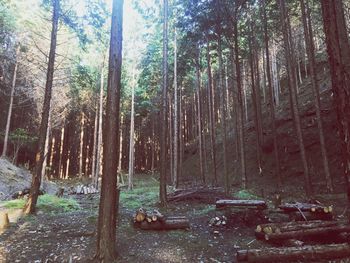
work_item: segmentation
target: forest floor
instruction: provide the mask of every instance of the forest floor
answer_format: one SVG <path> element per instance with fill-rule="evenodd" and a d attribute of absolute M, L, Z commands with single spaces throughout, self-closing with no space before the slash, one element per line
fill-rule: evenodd
<path fill-rule="evenodd" d="M 166 209 L 160 211 L 167 215 L 184 215 L 189 218 L 191 226 L 190 230 L 160 231 L 146 231 L 134 228 L 131 222 L 135 211 L 140 207 L 151 208 L 157 208 L 158 182 L 149 175 L 142 175 L 137 178 L 134 190 L 130 191 L 125 190 L 121 191 L 118 226 L 117 231 L 117 249 L 119 253 L 118 262 L 235 262 L 235 254 L 238 249 L 259 248 L 270 246 L 255 239 L 254 230 L 257 224 L 263 222 L 263 218 L 251 217 L 245 217 L 246 213 L 238 212 L 233 210 L 221 211 L 216 211 L 214 204 L 202 204 L 195 202 L 170 203 Z M 76 200 L 80 204 L 80 209 L 65 213 L 59 213 L 39 210 L 37 215 L 21 218 L 10 226 L 4 233 L 0 234 L 0 262 L 90 262 L 94 255 L 96 243 L 96 230 L 98 207 L 98 193 L 89 195 L 73 195 L 68 197 Z M 228 218 L 228 224 L 224 227 L 210 227 L 208 223 L 210 219 L 224 213 Z M 339 195 L 334 195 L 332 202 L 338 203 Z"/>

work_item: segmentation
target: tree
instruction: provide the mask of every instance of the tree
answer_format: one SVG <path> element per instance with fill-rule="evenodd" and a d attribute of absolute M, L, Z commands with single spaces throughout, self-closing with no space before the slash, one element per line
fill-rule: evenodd
<path fill-rule="evenodd" d="M 135 86 L 136 82 L 135 69 L 133 69 L 132 84 L 132 91 L 131 97 L 132 95 L 131 104 L 131 114 L 130 127 L 129 154 L 129 165 L 128 186 L 128 190 L 132 190 L 133 188 L 134 167 L 135 159 L 135 155 L 134 157 L 135 151 L 135 131 L 134 127 L 135 121 Z"/>
<path fill-rule="evenodd" d="M 13 76 L 12 81 L 11 90 L 9 107 L 8 112 L 6 125 L 5 132 L 4 140 L 3 151 L 1 157 L 6 157 L 7 152 L 8 140 L 11 122 L 11 119 L 13 107 L 13 103 L 14 95 L 16 84 L 17 75 L 18 63 L 18 59 L 20 48 L 20 44 L 18 44 L 16 51 L 16 58 Z"/>
<path fill-rule="evenodd" d="M 160 191 L 159 195 L 161 204 L 165 207 L 167 200 L 166 194 L 167 195 L 166 191 L 167 155 L 167 113 L 168 85 L 168 0 L 163 0 L 163 15 L 164 19 L 163 24 L 163 59 L 162 82 L 162 103 L 160 113 L 161 111 L 161 123 L 162 129 L 161 127 L 160 149 L 161 153 L 160 154 L 161 159 L 160 162 L 161 167 L 160 168 Z"/>
<path fill-rule="evenodd" d="M 321 0 L 324 28 L 326 39 L 327 50 L 332 82 L 332 90 L 334 94 L 334 102 L 337 113 L 338 125 L 338 131 L 341 141 L 341 150 L 343 162 L 344 174 L 347 187 L 348 204 L 347 215 L 350 221 L 350 139 L 350 97 L 349 93 L 350 87 L 350 47 L 344 14 L 343 1 L 329 0 Z"/>
<path fill-rule="evenodd" d="M 280 13 L 280 20 L 281 18 L 283 36 L 285 51 L 285 55 L 287 63 L 288 86 L 290 95 L 290 100 L 294 123 L 297 136 L 303 167 L 304 171 L 305 183 L 305 190 L 307 195 L 310 196 L 312 191 L 311 186 L 311 182 L 308 165 L 304 143 L 298 106 L 296 86 L 295 63 L 294 54 L 295 54 L 292 42 L 291 41 L 291 33 L 290 22 L 287 9 L 286 4 L 284 0 L 278 0 Z"/>
<path fill-rule="evenodd" d="M 300 0 L 302 13 L 302 18 L 304 30 L 304 35 L 307 54 L 310 66 L 310 72 L 312 84 L 312 89 L 314 96 L 315 104 L 315 108 L 317 120 L 320 141 L 320 145 L 325 175 L 327 187 L 328 191 L 333 191 L 333 187 L 330 173 L 326 148 L 325 143 L 325 139 L 323 126 L 321 114 L 321 106 L 318 81 L 317 78 L 317 74 L 315 54 L 315 49 L 313 37 L 314 33 L 312 27 L 310 10 L 308 0 Z"/>
<path fill-rule="evenodd" d="M 108 79 L 107 94 L 106 117 L 104 127 L 104 152 L 103 173 L 102 180 L 97 233 L 97 250 L 95 258 L 99 261 L 106 262 L 111 262 L 115 260 L 117 255 L 115 246 L 116 240 L 116 225 L 118 212 L 119 196 L 119 191 L 117 191 L 117 183 L 119 140 L 119 120 L 122 60 L 122 42 L 123 20 L 123 0 L 114 0 L 113 2 L 111 32 L 109 58 L 109 66 Z"/>
<path fill-rule="evenodd" d="M 24 213 L 27 214 L 34 213 L 39 193 L 39 190 L 41 182 L 41 176 L 42 168 L 45 156 L 45 143 L 49 117 L 53 81 L 53 77 L 55 65 L 57 39 L 58 23 L 60 11 L 60 0 L 53 0 L 53 5 L 52 26 L 51 37 L 50 50 L 47 70 L 47 74 L 43 107 L 42 113 L 42 117 L 39 134 L 38 151 L 37 149 L 35 171 L 33 175 L 30 192 L 27 203 L 24 208 Z"/>

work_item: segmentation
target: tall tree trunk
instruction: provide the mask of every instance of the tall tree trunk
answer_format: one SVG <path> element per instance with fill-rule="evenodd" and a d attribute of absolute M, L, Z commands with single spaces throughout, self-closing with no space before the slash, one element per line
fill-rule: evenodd
<path fill-rule="evenodd" d="M 299 113 L 297 97 L 296 88 L 295 62 L 294 55 L 295 54 L 291 38 L 291 32 L 289 19 L 285 1 L 283 0 L 278 0 L 279 4 L 280 14 L 283 31 L 283 36 L 285 49 L 285 53 L 287 64 L 288 80 L 288 84 L 290 95 L 291 107 L 296 131 L 298 140 L 301 157 L 304 170 L 305 182 L 305 191 L 308 196 L 312 195 L 311 182 L 305 148 L 304 144 L 300 118 Z"/>
<path fill-rule="evenodd" d="M 40 126 L 38 146 L 36 156 L 36 164 L 34 174 L 33 174 L 30 192 L 28 199 L 24 208 L 24 214 L 30 214 L 35 213 L 36 205 L 39 193 L 41 182 L 41 176 L 42 168 L 44 160 L 45 142 L 48 125 L 49 116 L 51 99 L 53 82 L 54 66 L 55 62 L 56 50 L 57 38 L 58 24 L 60 8 L 60 0 L 54 0 L 53 3 L 52 28 L 51 35 L 51 39 L 46 82 L 44 100 L 42 114 L 42 118 Z"/>
<path fill-rule="evenodd" d="M 159 195 L 160 201 L 162 206 L 165 206 L 167 202 L 167 194 L 166 190 L 167 178 L 166 174 L 167 172 L 167 115 L 167 106 L 168 84 L 168 0 L 163 0 L 163 14 L 164 18 L 163 25 L 163 58 L 162 81 L 162 97 L 161 118 L 161 122 L 162 126 L 161 131 L 160 148 L 161 154 L 160 152 L 161 157 L 160 164 L 160 190 Z"/>
<path fill-rule="evenodd" d="M 174 166 L 173 151 L 173 111 L 172 98 L 171 93 L 168 93 L 168 100 L 169 98 L 168 107 L 168 113 L 169 111 L 168 117 L 169 115 L 168 119 L 169 135 L 168 137 L 169 149 L 170 168 L 170 181 L 173 182 L 173 170 Z"/>
<path fill-rule="evenodd" d="M 124 123 L 123 115 L 121 115 L 120 124 L 120 134 L 119 151 L 119 155 L 118 168 L 118 172 L 122 180 L 122 177 L 123 179 L 121 171 L 122 169 L 122 165 L 123 149 L 123 121 Z"/>
<path fill-rule="evenodd" d="M 80 133 L 80 139 L 79 156 L 79 177 L 81 178 L 83 174 L 83 154 L 84 146 L 83 148 L 84 140 L 84 129 L 85 119 L 84 112 L 82 112 L 81 120 Z"/>
<path fill-rule="evenodd" d="M 247 188 L 246 163 L 245 165 L 245 147 L 244 138 L 243 115 L 243 100 L 242 93 L 241 68 L 239 54 L 238 36 L 238 32 L 237 17 L 234 23 L 234 42 L 236 72 L 237 86 L 237 90 L 238 102 L 237 109 L 238 137 L 238 141 L 240 157 L 241 171 L 241 180 L 242 188 L 245 189 Z"/>
<path fill-rule="evenodd" d="M 136 78 L 135 75 L 135 68 L 134 70 L 132 80 L 132 93 L 131 106 L 130 127 L 129 151 L 129 157 L 128 186 L 128 190 L 132 190 L 133 188 L 133 184 L 135 156 L 134 157 L 135 149 L 135 145 L 134 147 L 135 141 L 135 133 L 134 129 L 135 115 L 135 109 L 134 105 L 135 97 L 134 99 L 135 93 Z"/>
<path fill-rule="evenodd" d="M 337 112 L 338 124 L 338 130 L 341 140 L 341 151 L 342 155 L 344 172 L 347 188 L 348 201 L 347 216 L 350 221 L 350 139 L 350 97 L 349 93 L 350 87 L 350 48 L 349 39 L 344 16 L 343 1 L 337 0 L 321 0 L 322 9 L 322 13 L 326 38 L 327 50 L 330 67 L 332 82 L 332 88 L 334 95 L 334 104 Z"/>
<path fill-rule="evenodd" d="M 50 109 L 48 121 L 48 125 L 46 133 L 45 144 L 44 157 L 44 161 L 42 166 L 41 177 L 42 182 L 45 179 L 47 163 L 48 157 L 49 147 L 49 143 L 51 128 L 51 111 Z"/>
<path fill-rule="evenodd" d="M 104 137 L 103 172 L 101 190 L 97 234 L 97 245 L 96 260 L 103 262 L 113 262 L 116 257 L 116 226 L 118 213 L 119 199 L 119 190 L 117 190 L 117 179 L 116 175 L 118 171 L 119 132 L 120 110 L 121 70 L 122 72 L 122 46 L 123 12 L 123 0 L 113 0 L 111 32 L 109 58 L 109 67 L 107 93 L 106 116 L 104 127 Z"/>
<path fill-rule="evenodd" d="M 219 82 L 221 94 L 220 99 L 221 97 L 221 123 L 223 138 L 223 155 L 224 181 L 225 193 L 229 195 L 230 189 L 230 184 L 228 171 L 227 158 L 227 139 L 226 110 L 226 106 L 225 93 L 226 95 L 225 87 L 223 79 L 223 74 L 224 74 L 223 70 L 223 66 L 222 49 L 221 35 L 219 35 L 218 38 L 218 50 L 219 72 Z"/>
<path fill-rule="evenodd" d="M 178 153 L 179 137 L 178 133 L 179 129 L 178 114 L 178 94 L 177 73 L 177 32 L 175 27 L 174 38 L 174 136 L 173 140 L 174 148 L 174 161 L 173 182 L 173 186 L 176 187 L 178 183 Z"/>
<path fill-rule="evenodd" d="M 98 127 L 98 115 L 99 117 L 98 110 L 98 103 L 96 103 L 95 117 L 94 122 L 94 126 L 93 143 L 92 160 L 91 177 L 93 181 L 94 186 L 96 186 L 95 180 L 96 168 L 97 151 L 97 147 Z"/>
<path fill-rule="evenodd" d="M 330 173 L 328 160 L 325 142 L 323 126 L 321 114 L 321 106 L 319 90 L 316 69 L 315 48 L 313 40 L 313 32 L 312 27 L 310 10 L 308 4 L 308 0 L 306 0 L 306 6 L 304 0 L 300 0 L 302 12 L 302 17 L 304 29 L 305 44 L 307 51 L 308 57 L 310 64 L 310 71 L 312 83 L 312 88 L 314 96 L 315 102 L 315 108 L 320 140 L 320 145 L 326 181 L 328 191 L 333 191 L 333 187 Z"/>
<path fill-rule="evenodd" d="M 198 110 L 197 111 L 198 133 L 199 151 L 199 157 L 200 177 L 201 178 L 203 185 L 204 183 L 205 185 L 206 181 L 204 170 L 203 155 L 203 144 L 202 137 L 203 139 L 202 118 L 201 95 L 201 81 L 200 66 L 200 62 L 199 58 L 200 54 L 199 45 L 195 48 L 197 49 L 195 61 L 196 73 L 196 78 L 197 106 Z"/>
<path fill-rule="evenodd" d="M 269 40 L 267 20 L 266 9 L 266 0 L 263 0 L 263 12 L 264 34 L 265 47 L 266 59 L 266 72 L 268 88 L 269 102 L 269 106 L 271 122 L 272 131 L 273 139 L 274 152 L 275 162 L 275 175 L 277 178 L 277 191 L 279 191 L 282 183 L 280 171 L 280 161 L 278 147 L 277 136 L 277 132 L 275 112 L 275 106 L 273 88 L 272 84 L 272 80 L 270 66 Z"/>
<path fill-rule="evenodd" d="M 95 173 L 93 176 L 93 183 L 96 188 L 98 187 L 98 181 L 100 174 L 102 162 L 102 147 L 103 141 L 102 143 L 103 133 L 103 104 L 104 84 L 104 60 L 101 67 L 100 86 L 99 107 L 98 125 L 97 140 L 96 161 Z"/>
<path fill-rule="evenodd" d="M 250 22 L 250 33 L 248 43 L 249 41 L 249 58 L 251 78 L 252 90 L 252 96 L 254 111 L 254 118 L 256 134 L 257 139 L 256 141 L 257 163 L 259 171 L 260 174 L 262 170 L 261 165 L 262 167 L 262 153 L 261 149 L 262 141 L 262 136 L 261 111 L 260 94 L 259 89 L 258 82 L 255 78 L 255 53 L 252 48 L 256 49 L 255 45 L 252 44 L 255 42 L 252 35 L 254 31 L 253 30 L 252 22 Z"/>
<path fill-rule="evenodd" d="M 176 188 L 178 188 L 180 180 L 182 177 L 183 158 L 184 146 L 184 138 L 183 133 L 184 135 L 183 129 L 184 125 L 183 124 L 183 110 L 182 105 L 183 101 L 182 94 L 182 88 L 180 85 L 179 94 L 179 163 L 178 178 Z"/>
<path fill-rule="evenodd" d="M 7 151 L 9 134 L 11 122 L 12 112 L 13 107 L 14 93 L 16 84 L 18 65 L 18 59 L 20 48 L 20 44 L 18 44 L 18 46 L 16 49 L 16 59 L 13 76 L 12 81 L 10 97 L 10 100 L 8 112 L 6 125 L 5 132 L 4 140 L 3 149 L 1 157 L 6 157 L 7 155 Z"/>
<path fill-rule="evenodd" d="M 211 68 L 210 49 L 209 40 L 207 37 L 207 64 L 208 78 L 208 82 L 209 110 L 209 116 L 210 136 L 211 156 L 212 166 L 214 178 L 213 183 L 216 186 L 218 182 L 217 178 L 216 157 L 216 145 L 215 134 L 215 130 L 214 103 L 214 99 L 213 84 Z"/>

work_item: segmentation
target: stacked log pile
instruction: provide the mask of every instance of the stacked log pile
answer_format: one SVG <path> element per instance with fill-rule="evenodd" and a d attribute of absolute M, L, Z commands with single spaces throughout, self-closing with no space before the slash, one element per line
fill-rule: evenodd
<path fill-rule="evenodd" d="M 74 193 L 77 194 L 82 194 L 86 195 L 89 194 L 93 194 L 98 193 L 98 189 L 97 189 L 92 185 L 80 185 L 76 186 L 74 190 L 75 190 Z"/>
<path fill-rule="evenodd" d="M 341 233 L 350 233 L 350 225 L 344 222 L 334 221 L 323 221 L 319 220 L 317 221 L 299 222 L 279 223 L 265 224 L 257 226 L 255 232 L 257 239 L 262 239 L 266 241 L 282 241 L 290 239 L 296 239 L 300 240 L 317 238 L 321 236 L 326 236 L 331 242 L 332 238 L 336 236 Z"/>
<path fill-rule="evenodd" d="M 270 262 L 297 261 L 301 260 L 306 262 L 313 261 L 342 258 L 350 256 L 350 247 L 348 243 L 350 235 L 350 223 L 343 221 L 334 221 L 333 210 L 333 206 L 325 206 L 321 204 L 303 203 L 288 203 L 278 206 L 277 212 L 289 215 L 291 222 L 261 224 L 256 227 L 255 232 L 256 238 L 268 242 L 285 246 L 286 247 L 257 249 L 241 250 L 237 252 L 237 261 L 260 262 Z"/>
<path fill-rule="evenodd" d="M 189 229 L 190 227 L 189 221 L 187 217 L 181 216 L 165 216 L 157 210 L 153 210 L 152 212 L 148 212 L 143 208 L 139 208 L 135 214 L 133 219 L 134 223 L 134 226 L 144 230 L 166 230 L 185 229 Z"/>
<path fill-rule="evenodd" d="M 227 222 L 227 220 L 226 216 L 218 216 L 211 218 L 209 221 L 209 226 L 214 227 L 226 226 Z"/>
<path fill-rule="evenodd" d="M 297 221 L 320 220 L 333 220 L 333 206 L 325 206 L 318 204 L 301 203 L 297 202 L 299 203 L 287 203 L 279 206 L 279 209 L 288 214 L 289 214 L 291 220 Z"/>

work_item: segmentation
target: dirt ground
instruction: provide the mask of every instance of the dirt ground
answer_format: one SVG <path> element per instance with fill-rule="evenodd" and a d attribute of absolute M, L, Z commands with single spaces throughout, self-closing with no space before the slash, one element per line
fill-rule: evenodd
<path fill-rule="evenodd" d="M 166 215 L 185 215 L 189 218 L 191 226 L 190 230 L 160 231 L 145 231 L 134 228 L 131 222 L 135 209 L 121 202 L 119 210 L 119 221 L 117 231 L 117 247 L 119 254 L 118 262 L 235 262 L 235 255 L 237 250 L 241 249 L 269 247 L 269 245 L 255 239 L 254 230 L 257 224 L 265 222 L 265 218 L 241 211 L 230 210 L 216 211 L 214 205 L 204 204 L 193 202 L 170 204 L 166 210 L 161 210 Z M 80 210 L 68 213 L 58 214 L 43 213 L 39 211 L 37 215 L 21 219 L 16 223 L 11 225 L 0 237 L 0 262 L 91 262 L 95 251 L 97 214 L 98 208 L 98 194 L 93 195 L 75 195 L 69 196 L 76 199 L 81 206 Z M 211 227 L 207 224 L 211 218 L 220 215 L 228 216 L 228 224 L 224 227 Z"/>

